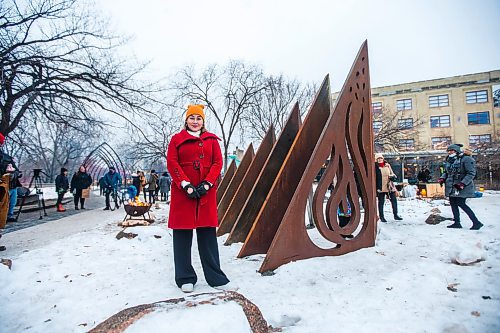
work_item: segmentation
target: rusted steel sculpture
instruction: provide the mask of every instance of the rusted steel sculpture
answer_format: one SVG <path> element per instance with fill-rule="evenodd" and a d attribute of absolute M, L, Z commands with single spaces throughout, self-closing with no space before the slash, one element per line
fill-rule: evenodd
<path fill-rule="evenodd" d="M 261 268 L 260 272 L 271 270 L 291 261 L 314 257 L 339 255 L 374 245 L 376 230 L 375 185 L 374 174 L 373 147 L 370 87 L 367 46 L 366 40 L 360 50 L 337 100 L 333 113 L 330 112 L 330 95 L 328 77 L 326 79 L 279 173 L 266 203 L 263 207 L 256 223 L 274 223 L 279 220 L 278 227 Z M 321 248 L 315 245 L 308 236 L 305 226 L 305 214 L 307 198 L 315 177 L 323 164 L 331 155 L 331 160 L 314 193 L 313 206 L 313 214 L 314 222 L 321 235 L 332 243 L 332 248 Z M 337 207 L 346 208 L 349 203 L 353 213 L 347 226 L 340 228 L 337 216 Z M 363 223 L 360 227 L 360 207 L 356 181 L 360 184 L 361 199 L 365 211 Z M 323 205 L 326 191 L 332 182 L 335 186 L 324 210 Z M 290 201 L 281 197 L 284 192 L 291 197 Z M 354 238 L 347 240 L 342 236 L 354 234 Z M 281 214 L 286 203 L 286 213 Z M 353 164 L 351 169 L 349 157 Z"/>
<path fill-rule="evenodd" d="M 301 122 L 298 104 L 295 104 L 283 129 L 266 162 L 253 186 L 251 193 L 247 197 L 228 238 L 225 243 L 228 245 L 237 242 L 244 242 L 251 229 L 255 219 L 266 198 L 280 168 L 284 161 L 299 130 Z M 245 242 L 238 257 L 246 256 L 253 253 L 245 254 L 246 248 L 250 248 L 254 244 Z"/>
<path fill-rule="evenodd" d="M 314 148 L 319 139 L 325 125 L 330 115 L 330 98 L 328 75 L 323 82 L 321 87 L 303 123 L 292 144 L 292 146 L 279 170 L 265 201 L 262 205 L 244 245 L 246 254 L 267 253 L 272 242 L 295 192 L 296 192 L 300 180 L 313 153 Z M 312 179 L 308 186 L 312 188 Z M 305 195 L 309 194 L 309 189 L 306 190 Z M 289 244 L 290 248 L 295 245 Z"/>
<path fill-rule="evenodd" d="M 226 211 L 228 207 L 247 171 L 252 161 L 254 156 L 254 151 L 253 146 L 251 143 L 245 152 L 240 164 L 230 182 L 227 188 L 218 205 L 218 217 L 219 221 L 224 216 Z"/>
<path fill-rule="evenodd" d="M 219 203 L 224 194 L 226 190 L 236 171 L 236 163 L 234 159 L 230 164 L 223 177 L 217 189 L 217 203 Z"/>
<path fill-rule="evenodd" d="M 217 235 L 220 236 L 231 231 L 236 220 L 258 177 L 260 172 L 263 168 L 266 161 L 274 145 L 275 141 L 274 127 L 272 125 L 268 130 L 259 147 L 246 173 L 234 195 L 223 217 L 219 219 L 219 227 L 217 231 Z"/>
<path fill-rule="evenodd" d="M 167 313 L 171 311 L 191 311 L 194 307 L 213 306 L 234 302 L 241 307 L 250 327 L 252 333 L 262 333 L 281 332 L 281 327 L 274 328 L 268 325 L 259 308 L 254 304 L 242 295 L 236 292 L 229 292 L 207 293 L 199 294 L 147 304 L 139 305 L 122 310 L 99 324 L 88 332 L 91 333 L 121 333 L 126 331 L 130 328 L 133 330 L 135 323 L 141 320 L 147 320 L 147 316 L 152 313 L 157 313 L 157 319 L 159 315 Z M 166 332 L 175 331 L 168 327 L 168 322 L 164 322 L 165 326 L 157 329 Z M 221 309 L 221 316 L 224 315 Z"/>

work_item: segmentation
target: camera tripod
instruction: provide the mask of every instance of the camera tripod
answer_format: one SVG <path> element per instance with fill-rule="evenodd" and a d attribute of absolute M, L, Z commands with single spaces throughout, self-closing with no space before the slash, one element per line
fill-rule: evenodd
<path fill-rule="evenodd" d="M 47 216 L 46 208 L 45 203 L 42 186 L 42 182 L 40 174 L 43 173 L 42 169 L 33 169 L 33 176 L 29 184 L 28 189 L 29 189 L 34 185 L 35 194 L 37 195 L 38 199 L 38 209 L 40 214 L 39 219 L 43 219 L 43 216 Z M 29 192 L 25 194 L 27 195 L 23 195 L 21 203 L 18 211 L 16 217 L 16 222 L 20 214 L 24 205 L 26 198 L 29 194 Z M 42 215 L 42 208 L 44 213 L 42 217 Z"/>

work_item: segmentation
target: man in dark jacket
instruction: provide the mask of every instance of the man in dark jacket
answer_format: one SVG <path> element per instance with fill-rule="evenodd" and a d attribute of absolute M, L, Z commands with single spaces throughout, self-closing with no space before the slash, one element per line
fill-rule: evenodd
<path fill-rule="evenodd" d="M 61 170 L 60 174 L 56 177 L 55 181 L 56 191 L 58 195 L 58 198 L 56 203 L 56 207 L 58 212 L 63 212 L 67 210 L 63 207 L 62 202 L 64 195 L 68 190 L 69 188 L 69 182 L 67 177 L 68 173 L 67 169 L 63 167 Z"/>
<path fill-rule="evenodd" d="M 445 183 L 445 194 L 449 199 L 454 219 L 454 223 L 447 228 L 461 228 L 459 207 L 467 214 L 473 223 L 471 230 L 479 230 L 483 225 L 477 218 L 472 210 L 466 203 L 466 199 L 475 197 L 475 186 L 473 180 L 476 174 L 475 160 L 470 156 L 463 154 L 461 150 L 461 145 L 453 144 L 447 148 L 448 156 L 445 162 L 445 171 L 441 176 L 438 181 L 441 185 Z"/>
<path fill-rule="evenodd" d="M 121 177 L 117 171 L 116 173 L 115 167 L 111 166 L 108 171 L 103 178 L 103 188 L 105 195 L 105 200 L 106 206 L 103 210 L 110 210 L 110 195 L 113 190 L 117 190 L 119 185 L 120 185 L 122 180 Z"/>

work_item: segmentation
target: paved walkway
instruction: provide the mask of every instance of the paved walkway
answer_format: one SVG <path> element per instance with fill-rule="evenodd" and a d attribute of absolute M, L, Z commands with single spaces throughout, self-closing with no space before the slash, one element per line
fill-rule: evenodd
<path fill-rule="evenodd" d="M 67 194 L 64 201 L 69 200 L 64 206 L 67 209 L 66 212 L 57 212 L 55 207 L 46 208 L 47 217 L 42 210 L 31 211 L 29 212 L 22 211 L 17 222 L 8 222 L 5 228 L 0 233 L 5 234 L 15 231 L 56 220 L 77 214 L 83 213 L 87 210 L 103 209 L 105 205 L 104 196 L 99 196 L 98 192 L 94 192 L 89 199 L 86 199 L 85 206 L 86 210 L 75 210 L 73 202 L 73 196 Z M 55 205 L 55 200 L 46 200 L 46 207 Z"/>

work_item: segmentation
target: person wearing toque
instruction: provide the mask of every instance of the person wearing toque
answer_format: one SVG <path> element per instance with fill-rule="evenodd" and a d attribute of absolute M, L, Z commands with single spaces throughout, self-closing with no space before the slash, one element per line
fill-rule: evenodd
<path fill-rule="evenodd" d="M 438 181 L 441 185 L 445 184 L 445 194 L 449 199 L 454 219 L 454 223 L 446 227 L 449 228 L 462 228 L 459 207 L 465 212 L 473 223 L 470 230 L 479 230 L 483 225 L 478 219 L 472 209 L 466 204 L 466 199 L 475 197 L 475 186 L 473 180 L 476 174 L 476 169 L 475 160 L 468 154 L 462 153 L 462 144 L 453 144 L 448 146 L 447 151 L 448 155 L 444 164 L 444 171 L 441 175 Z"/>
<path fill-rule="evenodd" d="M 168 172 L 171 176 L 171 198 L 168 221 L 168 227 L 173 229 L 173 239 L 175 282 L 183 292 L 192 292 L 197 281 L 197 275 L 191 263 L 191 253 L 193 230 L 196 230 L 199 254 L 206 282 L 213 288 L 226 289 L 230 287 L 229 280 L 220 267 L 216 229 L 218 222 L 216 197 L 217 183 L 223 164 L 222 155 L 219 143 L 220 138 L 206 129 L 204 106 L 194 104 L 188 106 L 184 119 L 183 129 L 171 138 L 166 155 Z"/>
<path fill-rule="evenodd" d="M 68 171 L 66 168 L 62 167 L 60 171 L 60 174 L 56 177 L 55 182 L 56 191 L 58 196 L 56 204 L 56 208 L 57 212 L 65 212 L 66 210 L 63 206 L 62 202 L 64 195 L 68 190 L 69 188 Z"/>
<path fill-rule="evenodd" d="M 398 214 L 398 208 L 396 194 L 396 188 L 393 182 L 397 180 L 397 177 L 393 171 L 389 163 L 385 162 L 383 155 L 380 153 L 376 153 L 374 157 L 375 157 L 376 192 L 378 204 L 379 217 L 381 222 L 387 222 L 384 215 L 384 210 L 385 198 L 388 197 L 391 203 L 394 219 L 395 220 L 403 220 Z"/>

